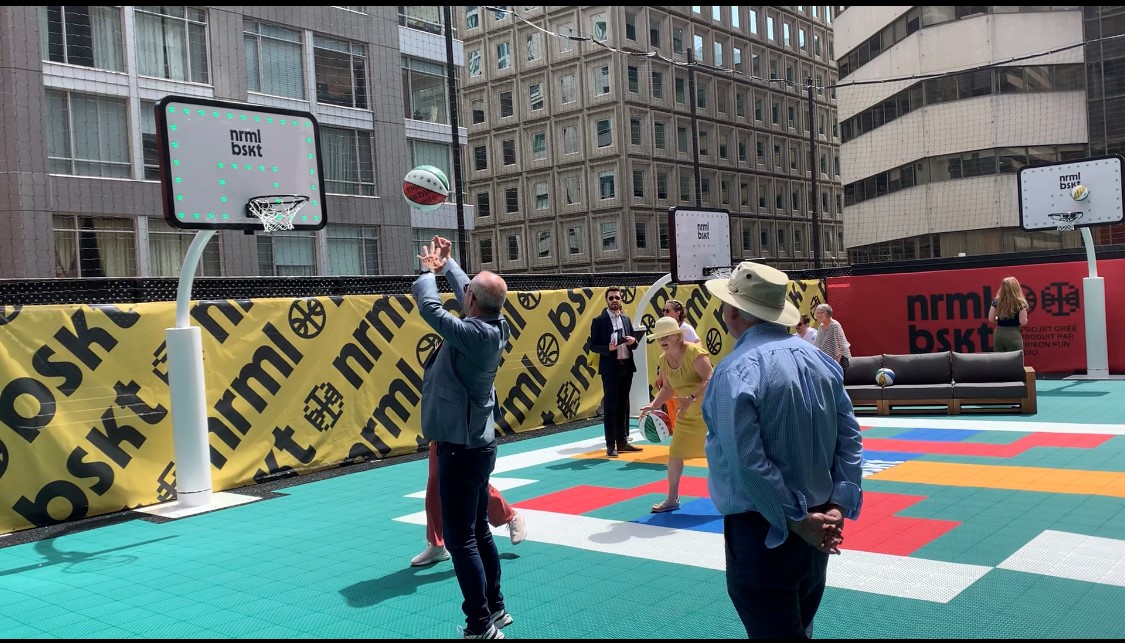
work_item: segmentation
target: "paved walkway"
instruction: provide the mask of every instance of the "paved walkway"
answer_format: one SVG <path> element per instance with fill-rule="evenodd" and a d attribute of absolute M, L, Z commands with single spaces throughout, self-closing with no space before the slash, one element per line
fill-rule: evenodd
<path fill-rule="evenodd" d="M 844 553 L 831 560 L 828 589 L 815 627 L 817 637 L 1080 638 L 1125 637 L 1125 381 L 1039 381 L 1039 415 L 865 418 L 865 504 L 862 519 L 849 525 Z M 423 548 L 424 459 L 287 486 L 272 497 L 177 520 L 159 521 L 137 512 L 104 526 L 8 547 L 0 537 L 0 634 L 6 637 L 456 638 L 462 623 L 460 596 L 450 563 L 411 569 L 408 561 Z M 505 630 L 510 638 L 718 638 L 745 635 L 725 593 L 721 520 L 707 496 L 705 461 L 689 462 L 678 512 L 654 515 L 647 508 L 663 496 L 667 446 L 644 444 L 646 451 L 613 461 L 603 457 L 600 425 L 502 445 L 494 482 L 528 519 L 529 538 L 516 547 L 498 530 L 508 608 L 517 620 Z"/>

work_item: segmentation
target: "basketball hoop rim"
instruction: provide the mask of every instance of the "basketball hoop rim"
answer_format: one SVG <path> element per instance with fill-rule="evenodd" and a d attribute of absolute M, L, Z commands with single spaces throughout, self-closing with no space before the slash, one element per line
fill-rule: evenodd
<path fill-rule="evenodd" d="M 247 200 L 246 210 L 248 215 L 256 217 L 261 223 L 263 232 L 271 233 L 278 231 L 289 231 L 294 229 L 293 221 L 300 210 L 311 200 L 307 195 L 285 194 L 271 194 L 251 197 Z"/>

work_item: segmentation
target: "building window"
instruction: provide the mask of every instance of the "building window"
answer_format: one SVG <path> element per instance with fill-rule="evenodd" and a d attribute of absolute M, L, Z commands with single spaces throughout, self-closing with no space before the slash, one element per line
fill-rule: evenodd
<path fill-rule="evenodd" d="M 663 200 L 668 200 L 668 176 L 666 172 L 657 172 L 657 198 Z"/>
<path fill-rule="evenodd" d="M 683 54 L 683 31 L 679 28 L 673 28 L 672 43 L 673 53 Z"/>
<path fill-rule="evenodd" d="M 380 260 L 378 228 L 371 226 L 344 225 L 335 223 L 327 228 L 328 262 L 329 275 L 339 276 L 352 275 L 380 275 Z"/>
<path fill-rule="evenodd" d="M 503 70 L 509 68 L 511 63 L 510 48 L 510 43 L 506 42 L 497 43 L 497 70 Z"/>
<path fill-rule="evenodd" d="M 196 232 L 174 228 L 162 219 L 148 219 L 148 226 L 150 275 L 156 277 L 175 277 L 179 275 L 189 248 Z M 214 242 L 207 244 L 200 259 L 198 276 L 221 277 L 221 238 L 217 236 Z"/>
<path fill-rule="evenodd" d="M 625 36 L 627 39 L 635 42 L 637 40 L 636 19 L 636 14 L 634 13 L 627 12 L 625 16 Z"/>
<path fill-rule="evenodd" d="M 446 90 L 447 85 L 444 68 L 439 64 L 403 56 L 402 63 L 404 106 L 404 117 L 416 120 L 435 123 L 448 124 L 448 100 Z"/>
<path fill-rule="evenodd" d="M 563 127 L 564 154 L 571 154 L 578 153 L 579 149 L 579 140 L 577 128 L 573 126 Z"/>
<path fill-rule="evenodd" d="M 567 74 L 560 77 L 561 96 L 560 100 L 562 104 L 567 104 L 576 102 L 576 83 L 574 74 Z"/>
<path fill-rule="evenodd" d="M 583 238 L 581 229 L 576 227 L 570 227 L 567 232 L 568 248 L 568 254 L 573 255 L 581 254 L 584 252 L 583 245 Z"/>
<path fill-rule="evenodd" d="M 661 36 L 662 22 L 658 20 L 655 16 L 650 15 L 649 20 L 650 42 L 650 46 L 654 48 L 659 48 L 661 45 Z"/>
<path fill-rule="evenodd" d="M 316 276 L 315 238 L 307 233 L 295 232 L 275 232 L 268 235 L 256 235 L 259 270 L 260 275 L 289 277 L 300 276 Z"/>
<path fill-rule="evenodd" d="M 677 151 L 680 153 L 688 153 L 688 133 L 686 127 L 677 127 Z"/>
<path fill-rule="evenodd" d="M 367 93 L 366 50 L 364 45 L 327 38 L 319 35 L 314 35 L 314 64 L 318 102 L 354 108 L 367 109 L 368 105 Z"/>
<path fill-rule="evenodd" d="M 686 98 L 685 89 L 685 82 L 683 78 L 677 77 L 674 80 L 675 102 L 681 104 L 685 103 Z"/>
<path fill-rule="evenodd" d="M 533 160 L 545 160 L 547 148 L 545 132 L 536 132 L 532 134 L 532 156 Z"/>
<path fill-rule="evenodd" d="M 699 156 L 706 157 L 709 153 L 709 136 L 707 132 L 701 131 L 698 136 L 699 146 Z"/>
<path fill-rule="evenodd" d="M 690 201 L 692 192 L 691 187 L 691 177 L 685 173 L 680 173 L 680 201 Z"/>
<path fill-rule="evenodd" d="M 635 247 L 638 249 L 647 249 L 647 226 L 645 222 L 635 222 Z"/>
<path fill-rule="evenodd" d="M 479 254 L 481 262 L 486 264 L 494 262 L 492 239 L 480 239 L 478 243 Z"/>
<path fill-rule="evenodd" d="M 618 250 L 617 233 L 617 222 L 606 222 L 601 224 L 602 252 L 612 252 Z"/>
<path fill-rule="evenodd" d="M 306 98 L 305 89 L 302 36 L 301 32 L 244 19 L 244 37 L 248 90 L 271 95 L 302 99 Z M 404 82 L 407 71 L 404 65 Z"/>
<path fill-rule="evenodd" d="M 507 257 L 508 261 L 518 261 L 520 258 L 520 239 L 519 235 L 512 234 L 507 236 Z"/>
<path fill-rule="evenodd" d="M 502 153 L 503 163 L 505 166 L 510 165 L 514 165 L 516 161 L 515 143 L 514 139 L 510 139 L 502 141 Z"/>
<path fill-rule="evenodd" d="M 155 120 L 155 103 L 151 101 L 141 101 L 141 121 L 144 180 L 160 180 L 159 153 L 157 142 Z"/>
<path fill-rule="evenodd" d="M 544 98 L 542 92 L 542 87 L 540 83 L 534 83 L 529 86 L 529 103 L 530 111 L 538 111 L 544 109 Z"/>
<path fill-rule="evenodd" d="M 627 71 L 627 75 L 628 91 L 635 94 L 639 92 L 639 69 L 634 66 L 628 66 Z"/>
<path fill-rule="evenodd" d="M 776 41 L 774 30 L 774 18 L 771 16 L 767 16 L 767 39 L 770 41 Z"/>
<path fill-rule="evenodd" d="M 209 82 L 207 50 L 207 24 L 205 11 L 197 8 L 177 6 L 146 7 L 134 9 L 139 75 L 205 84 Z"/>
<path fill-rule="evenodd" d="M 485 218 L 491 216 L 490 205 L 490 193 L 486 192 L 476 194 L 477 212 L 477 218 Z"/>
<path fill-rule="evenodd" d="M 527 57 L 527 61 L 531 62 L 539 60 L 543 57 L 542 46 L 542 34 L 537 32 L 527 35 L 526 39 Z"/>
<path fill-rule="evenodd" d="M 564 178 L 564 188 L 566 201 L 566 205 L 573 205 L 580 204 L 582 200 L 580 178 L 576 176 L 568 176 Z"/>
<path fill-rule="evenodd" d="M 484 124 L 486 119 L 485 114 L 485 101 L 482 99 L 475 99 L 471 101 L 472 124 Z"/>
<path fill-rule="evenodd" d="M 135 255 L 135 234 L 132 221 L 125 219 L 102 218 L 70 215 L 54 215 L 53 220 L 53 234 L 55 250 L 55 277 L 132 277 L 137 275 Z"/>
<path fill-rule="evenodd" d="M 608 66 L 601 66 L 593 69 L 593 85 L 595 96 L 608 95 L 610 90 L 610 75 Z"/>
<path fill-rule="evenodd" d="M 441 13 L 441 6 L 399 6 L 399 25 L 405 27 L 439 35 L 443 34 L 444 25 Z"/>
<path fill-rule="evenodd" d="M 468 30 L 475 29 L 480 27 L 480 6 L 466 6 L 466 29 Z"/>
<path fill-rule="evenodd" d="M 661 122 L 654 122 L 654 145 L 656 149 L 663 150 L 665 149 L 666 141 L 665 124 Z"/>
<path fill-rule="evenodd" d="M 501 118 L 510 117 L 514 115 L 514 111 L 513 96 L 511 91 L 504 91 L 499 93 L 500 115 Z"/>
<path fill-rule="evenodd" d="M 518 188 L 515 187 L 505 188 L 505 212 L 509 214 L 517 213 L 519 210 L 519 205 Z"/>
<path fill-rule="evenodd" d="M 642 145 L 642 128 L 640 119 L 636 118 L 630 118 L 630 141 L 632 145 L 638 146 Z"/>
<path fill-rule="evenodd" d="M 644 172 L 640 170 L 633 170 L 633 193 L 635 197 L 642 198 L 644 195 Z"/>
<path fill-rule="evenodd" d="M 482 72 L 481 67 L 481 55 L 479 50 L 472 50 L 468 52 L 466 60 L 466 66 L 470 77 L 475 77 L 480 76 Z"/>
<path fill-rule="evenodd" d="M 128 131 L 125 100 L 79 93 L 46 90 L 48 124 L 48 149 L 50 173 L 102 177 L 129 178 L 131 173 Z"/>
<path fill-rule="evenodd" d="M 669 249 L 669 231 L 667 219 L 661 219 L 658 223 L 659 249 L 664 250 Z"/>
<path fill-rule="evenodd" d="M 45 60 L 61 63 L 115 71 L 124 71 L 123 54 L 122 19 L 120 8 L 101 6 L 39 6 L 41 50 Z"/>
<path fill-rule="evenodd" d="M 559 29 L 558 33 L 562 35 L 559 46 L 560 52 L 568 52 L 573 50 L 574 46 L 573 41 L 569 38 L 575 35 L 573 27 L 570 23 L 559 25 Z"/>
<path fill-rule="evenodd" d="M 749 11 L 749 24 L 750 32 L 756 35 L 759 33 L 758 28 L 758 13 L 756 9 L 751 8 Z"/>
<path fill-rule="evenodd" d="M 367 131 L 327 127 L 321 127 L 321 150 L 325 175 L 326 189 L 330 193 L 373 196 L 375 192 L 373 141 L 372 133 Z"/>
<path fill-rule="evenodd" d="M 487 161 L 487 148 L 484 146 L 476 146 L 474 149 L 474 169 L 477 171 L 481 171 L 486 170 L 488 166 Z"/>
<path fill-rule="evenodd" d="M 550 207 L 549 198 L 548 184 L 545 182 L 538 182 L 534 184 L 535 198 L 535 210 L 545 210 Z"/>
<path fill-rule="evenodd" d="M 662 73 L 654 71 L 651 74 L 652 97 L 655 99 L 663 99 L 663 86 Z"/>
<path fill-rule="evenodd" d="M 597 121 L 596 125 L 597 137 L 597 146 L 600 148 L 612 146 L 612 121 L 607 119 Z"/>
<path fill-rule="evenodd" d="M 552 247 L 552 231 L 549 229 L 539 230 L 537 237 L 537 256 L 541 259 L 550 258 Z"/>
<path fill-rule="evenodd" d="M 604 171 L 599 173 L 599 184 L 600 198 L 604 200 L 615 198 L 615 179 L 613 171 Z"/>
<path fill-rule="evenodd" d="M 608 33 L 608 24 L 606 14 L 602 13 L 591 15 L 591 30 L 594 40 L 601 42 L 607 41 Z"/>

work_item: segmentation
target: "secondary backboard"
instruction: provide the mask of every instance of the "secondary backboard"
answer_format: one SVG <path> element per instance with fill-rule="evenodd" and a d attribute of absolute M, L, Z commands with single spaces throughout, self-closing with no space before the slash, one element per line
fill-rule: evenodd
<path fill-rule="evenodd" d="M 732 263 L 730 241 L 729 211 L 716 209 L 672 207 L 669 211 L 669 247 L 673 283 L 700 283 L 716 276 L 717 271 L 730 271 Z"/>
<path fill-rule="evenodd" d="M 1018 183 L 1021 227 L 1028 231 L 1057 229 L 1061 230 L 1116 223 L 1123 220 L 1122 179 L 1125 160 L 1119 154 L 1082 160 L 1021 168 L 1018 173 Z M 1075 191 L 1078 186 L 1084 186 L 1086 190 Z"/>
<path fill-rule="evenodd" d="M 324 175 L 320 149 L 320 133 L 318 121 L 308 112 L 182 96 L 166 96 L 156 104 L 156 122 L 165 218 L 174 227 L 189 229 L 222 229 L 263 230 L 262 222 L 248 211 L 250 198 L 265 196 L 300 196 L 309 199 L 293 220 L 294 230 L 315 230 L 323 228 L 327 221 Z"/>

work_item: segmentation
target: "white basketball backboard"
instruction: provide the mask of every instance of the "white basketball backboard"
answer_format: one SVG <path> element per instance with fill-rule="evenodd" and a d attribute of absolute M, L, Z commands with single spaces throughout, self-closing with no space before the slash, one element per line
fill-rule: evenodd
<path fill-rule="evenodd" d="M 224 229 L 263 230 L 262 222 L 248 211 L 248 203 L 253 197 L 294 195 L 308 198 L 292 222 L 295 230 L 316 230 L 324 227 L 327 217 L 324 200 L 325 182 L 320 150 L 319 124 L 311 113 L 271 107 L 219 101 L 199 97 L 166 96 L 156 104 L 156 120 L 165 217 L 171 226 L 189 229 Z"/>
<path fill-rule="evenodd" d="M 700 283 L 713 277 L 716 269 L 729 271 L 731 267 L 730 231 L 729 214 L 726 210 L 672 207 L 669 212 L 669 246 L 672 271 L 672 282 L 677 283 Z"/>
<path fill-rule="evenodd" d="M 1123 218 L 1122 177 L 1125 159 L 1117 155 L 1084 160 L 1020 168 L 1017 180 L 1019 195 L 1021 226 L 1024 230 L 1039 230 L 1068 229 L 1121 222 Z M 1082 199 L 1077 199 L 1073 191 L 1077 185 L 1084 185 L 1089 193 Z"/>

